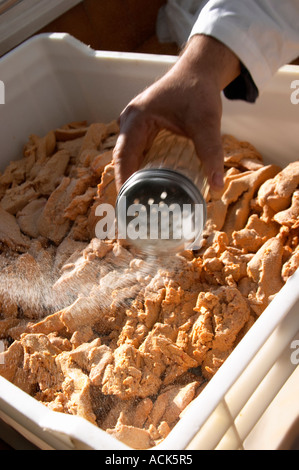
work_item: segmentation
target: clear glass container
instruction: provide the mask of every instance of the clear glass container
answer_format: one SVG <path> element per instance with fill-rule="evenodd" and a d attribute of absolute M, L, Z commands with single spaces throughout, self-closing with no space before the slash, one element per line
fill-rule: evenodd
<path fill-rule="evenodd" d="M 126 239 L 142 252 L 158 256 L 177 253 L 187 249 L 200 249 L 202 232 L 206 221 L 206 198 L 209 190 L 206 177 L 203 173 L 201 162 L 197 156 L 192 141 L 183 137 L 174 135 L 166 131 L 162 131 L 155 140 L 154 144 L 146 156 L 141 169 L 136 172 L 124 183 L 117 198 L 116 209 L 118 233 L 119 238 Z"/>

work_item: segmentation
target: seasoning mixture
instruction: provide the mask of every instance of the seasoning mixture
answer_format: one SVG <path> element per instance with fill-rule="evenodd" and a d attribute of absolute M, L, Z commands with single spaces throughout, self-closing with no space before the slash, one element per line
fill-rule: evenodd
<path fill-rule="evenodd" d="M 112 151 L 118 135 L 117 124 L 74 122 L 52 131 L 43 137 L 31 135 L 20 160 L 12 162 L 0 177 L 0 337 L 6 348 L 0 363 L 0 374 L 51 409 L 60 412 L 81 416 L 133 448 L 151 448 L 162 441 L 178 421 L 186 408 L 214 375 L 237 344 L 299 265 L 299 160 L 283 169 L 274 165 L 265 165 L 259 152 L 247 142 L 241 142 L 229 135 L 222 136 L 225 159 L 225 186 L 222 192 L 210 192 L 207 200 L 208 216 L 202 249 L 197 252 L 187 251 L 168 258 L 158 259 L 141 256 L 126 244 L 115 240 L 100 240 L 95 237 L 96 207 L 102 203 L 116 204 Z M 160 134 L 150 151 L 149 159 L 164 152 L 172 152 L 186 158 L 195 151 L 189 140 L 164 132 L 170 145 L 163 148 Z"/>

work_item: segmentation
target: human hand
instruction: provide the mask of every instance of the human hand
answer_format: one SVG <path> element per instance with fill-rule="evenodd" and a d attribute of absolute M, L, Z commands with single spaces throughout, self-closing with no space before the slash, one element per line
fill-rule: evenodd
<path fill-rule="evenodd" d="M 116 184 L 118 190 L 131 174 L 140 168 L 143 159 L 160 130 L 165 129 L 192 139 L 198 156 L 202 162 L 204 170 L 211 188 L 217 190 L 223 186 L 223 175 L 224 171 L 221 132 L 221 121 L 222 113 L 221 92 L 240 72 L 240 65 L 238 59 L 231 50 L 217 40 L 207 36 L 197 35 L 192 38 L 181 56 L 168 73 L 132 100 L 121 114 L 120 119 L 120 133 L 113 154 L 115 169 Z"/>

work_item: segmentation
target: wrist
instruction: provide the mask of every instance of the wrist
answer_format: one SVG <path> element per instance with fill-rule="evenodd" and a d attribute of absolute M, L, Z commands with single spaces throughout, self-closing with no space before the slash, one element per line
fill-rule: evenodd
<path fill-rule="evenodd" d="M 241 69 L 241 64 L 239 59 L 231 49 L 213 37 L 204 35 L 194 35 L 189 41 L 184 50 L 179 60 L 180 64 L 188 73 L 198 77 L 204 73 L 204 77 L 216 86 L 219 91 L 221 91 L 240 75 Z"/>

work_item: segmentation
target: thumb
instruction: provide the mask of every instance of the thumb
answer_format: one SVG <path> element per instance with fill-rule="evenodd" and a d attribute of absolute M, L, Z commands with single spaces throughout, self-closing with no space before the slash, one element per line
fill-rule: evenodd
<path fill-rule="evenodd" d="M 138 169 L 139 165 L 139 153 L 137 148 L 136 150 L 136 142 L 132 141 L 128 135 L 121 133 L 118 138 L 115 146 L 113 150 L 113 160 L 114 164 L 115 176 L 116 187 L 118 192 L 127 179 Z"/>
<path fill-rule="evenodd" d="M 119 191 L 121 187 L 132 174 L 139 169 L 142 162 L 153 141 L 159 130 L 157 126 L 147 120 L 140 111 L 133 109 L 133 111 L 128 110 L 124 113 L 120 122 L 120 133 L 113 151 L 113 159 L 115 167 L 115 178 L 117 190 Z"/>

